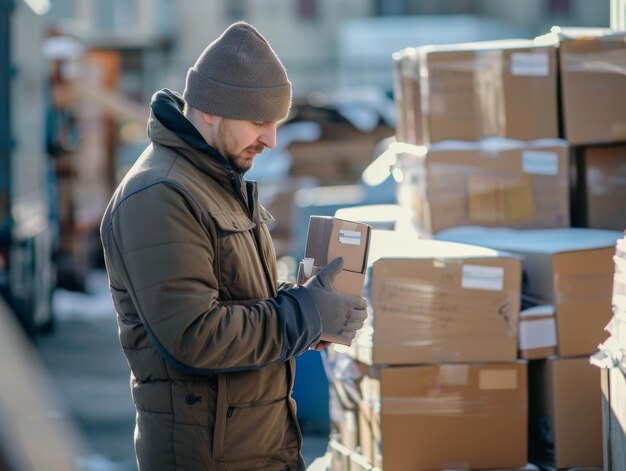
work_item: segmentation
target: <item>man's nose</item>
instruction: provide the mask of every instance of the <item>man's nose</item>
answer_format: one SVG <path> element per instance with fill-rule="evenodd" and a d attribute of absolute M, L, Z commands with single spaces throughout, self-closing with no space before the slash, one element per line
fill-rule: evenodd
<path fill-rule="evenodd" d="M 270 149 L 274 148 L 276 144 L 276 133 L 277 129 L 275 123 L 270 123 L 258 139 L 261 144 Z"/>

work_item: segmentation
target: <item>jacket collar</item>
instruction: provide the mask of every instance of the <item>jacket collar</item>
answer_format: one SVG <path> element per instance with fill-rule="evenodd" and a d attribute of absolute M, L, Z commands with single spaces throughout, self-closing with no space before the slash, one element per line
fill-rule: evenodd
<path fill-rule="evenodd" d="M 148 124 L 148 136 L 152 142 L 174 149 L 193 163 L 196 167 L 212 176 L 224 185 L 231 185 L 236 181 L 238 186 L 242 184 L 242 177 L 233 170 L 227 159 L 218 151 L 207 143 L 190 121 L 184 116 L 183 111 L 184 102 L 178 93 L 167 89 L 163 89 L 153 95 L 150 106 L 151 112 Z"/>

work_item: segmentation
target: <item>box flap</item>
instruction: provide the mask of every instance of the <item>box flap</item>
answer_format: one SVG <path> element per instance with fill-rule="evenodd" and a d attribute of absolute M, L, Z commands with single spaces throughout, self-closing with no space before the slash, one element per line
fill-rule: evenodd
<path fill-rule="evenodd" d="M 519 258 L 512 255 L 503 253 L 494 249 L 468 244 L 419 238 L 415 233 L 407 231 L 395 231 L 373 230 L 371 235 L 369 257 L 369 265 L 373 266 L 377 260 L 384 259 L 435 259 L 439 258 L 448 259 L 458 258 L 462 259 L 469 258 L 491 258 L 500 257 Z"/>

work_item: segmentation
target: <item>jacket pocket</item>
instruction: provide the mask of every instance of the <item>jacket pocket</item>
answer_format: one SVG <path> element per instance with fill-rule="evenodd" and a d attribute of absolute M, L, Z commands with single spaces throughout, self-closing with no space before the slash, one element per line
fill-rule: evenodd
<path fill-rule="evenodd" d="M 216 430 L 214 438 L 214 456 L 227 470 L 261 469 L 269 464 L 275 456 L 280 455 L 280 450 L 297 447 L 298 443 L 297 436 L 293 429 L 287 396 L 279 399 L 245 404 L 228 404 L 224 412 L 226 416 L 217 422 L 223 425 L 222 430 Z"/>
<path fill-rule="evenodd" d="M 219 278 L 220 288 L 228 288 L 240 282 L 240 276 L 245 275 L 244 267 L 251 267 L 249 258 L 255 255 L 256 248 L 252 231 L 256 225 L 245 214 L 231 214 L 223 212 L 215 212 L 212 216 L 216 224 L 218 236 L 215 255 L 217 260 L 216 273 Z"/>

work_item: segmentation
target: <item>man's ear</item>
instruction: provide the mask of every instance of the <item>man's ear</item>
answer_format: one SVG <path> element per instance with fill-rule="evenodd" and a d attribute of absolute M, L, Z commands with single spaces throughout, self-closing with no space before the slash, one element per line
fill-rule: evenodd
<path fill-rule="evenodd" d="M 217 123 L 218 117 L 218 116 L 211 114 L 206 113 L 202 112 L 202 117 L 205 123 L 211 126 L 215 125 Z"/>

